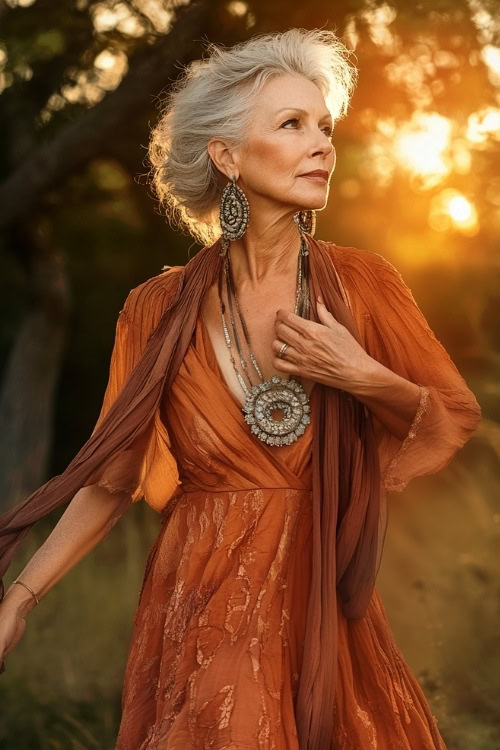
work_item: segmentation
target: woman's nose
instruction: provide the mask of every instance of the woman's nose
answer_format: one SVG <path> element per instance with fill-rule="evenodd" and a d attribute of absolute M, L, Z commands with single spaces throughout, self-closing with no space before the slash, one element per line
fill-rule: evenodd
<path fill-rule="evenodd" d="M 316 154 L 320 153 L 325 156 L 329 156 L 333 151 L 333 165 L 335 165 L 336 159 L 336 150 L 333 144 L 325 134 L 323 134 L 323 137 L 320 137 L 319 141 L 314 145 L 312 150 L 312 154 Z"/>

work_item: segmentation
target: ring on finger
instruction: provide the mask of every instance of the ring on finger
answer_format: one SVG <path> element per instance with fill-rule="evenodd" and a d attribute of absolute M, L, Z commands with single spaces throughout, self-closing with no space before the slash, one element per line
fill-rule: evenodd
<path fill-rule="evenodd" d="M 278 355 L 279 358 L 284 358 L 284 354 L 289 345 L 289 344 L 285 342 L 282 345 L 280 348 Z"/>

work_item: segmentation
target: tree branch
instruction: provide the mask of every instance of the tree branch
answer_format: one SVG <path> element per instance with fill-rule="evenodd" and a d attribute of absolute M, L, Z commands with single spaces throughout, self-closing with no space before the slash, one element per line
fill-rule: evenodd
<path fill-rule="evenodd" d="M 178 8 L 176 21 L 171 31 L 150 49 L 142 52 L 132 59 L 128 73 L 116 90 L 62 131 L 50 142 L 39 147 L 0 187 L 0 228 L 16 223 L 34 209 L 42 198 L 44 192 L 55 187 L 84 164 L 98 152 L 109 138 L 126 124 L 128 119 L 134 116 L 141 107 L 150 107 L 150 101 L 144 102 L 145 98 L 156 94 L 172 74 L 174 65 L 181 58 L 189 58 L 195 50 L 195 37 L 203 30 L 208 12 L 207 3 L 203 0 L 196 0 L 189 5 Z"/>

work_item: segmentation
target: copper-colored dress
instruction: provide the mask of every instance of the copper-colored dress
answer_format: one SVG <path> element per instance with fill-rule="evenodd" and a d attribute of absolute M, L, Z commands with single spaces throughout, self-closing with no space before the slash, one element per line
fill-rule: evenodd
<path fill-rule="evenodd" d="M 301 668 L 311 565 L 311 424 L 295 443 L 275 449 L 252 437 L 238 402 L 223 380 L 205 324 L 200 316 L 191 343 L 162 411 L 182 483 L 171 503 L 175 504 L 151 551 L 137 611 L 123 688 L 123 713 L 115 750 L 299 750 L 294 715 L 294 702 Z M 336 689 L 335 724 L 331 750 L 443 750 L 445 746 L 424 694 L 396 646 L 377 589 L 364 619 L 346 621 L 339 607 L 339 669 Z"/>

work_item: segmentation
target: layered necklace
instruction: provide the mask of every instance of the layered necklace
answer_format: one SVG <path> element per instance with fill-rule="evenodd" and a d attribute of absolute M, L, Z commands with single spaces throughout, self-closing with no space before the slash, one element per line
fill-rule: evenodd
<path fill-rule="evenodd" d="M 232 271 L 228 239 L 222 237 L 223 259 L 218 280 L 218 290 L 221 315 L 225 339 L 229 352 L 231 362 L 246 399 L 242 409 L 245 420 L 250 427 L 253 434 L 266 444 L 276 446 L 289 445 L 297 440 L 305 431 L 306 427 L 310 422 L 310 410 L 309 397 L 299 382 L 292 377 L 287 379 L 276 375 L 265 381 L 252 349 L 248 329 L 240 309 Z M 309 292 L 309 265 L 307 240 L 301 231 L 301 243 L 298 255 L 295 314 L 308 320 L 310 307 Z M 261 382 L 254 384 L 250 378 L 247 361 L 244 356 L 235 321 L 235 308 L 239 318 L 252 364 Z M 248 386 L 236 365 L 232 350 L 232 345 L 226 320 L 226 307 L 222 298 L 223 281 L 226 285 L 229 314 L 235 342 L 242 370 L 248 381 Z M 272 413 L 276 410 L 281 410 L 284 417 L 280 420 L 275 420 Z"/>

